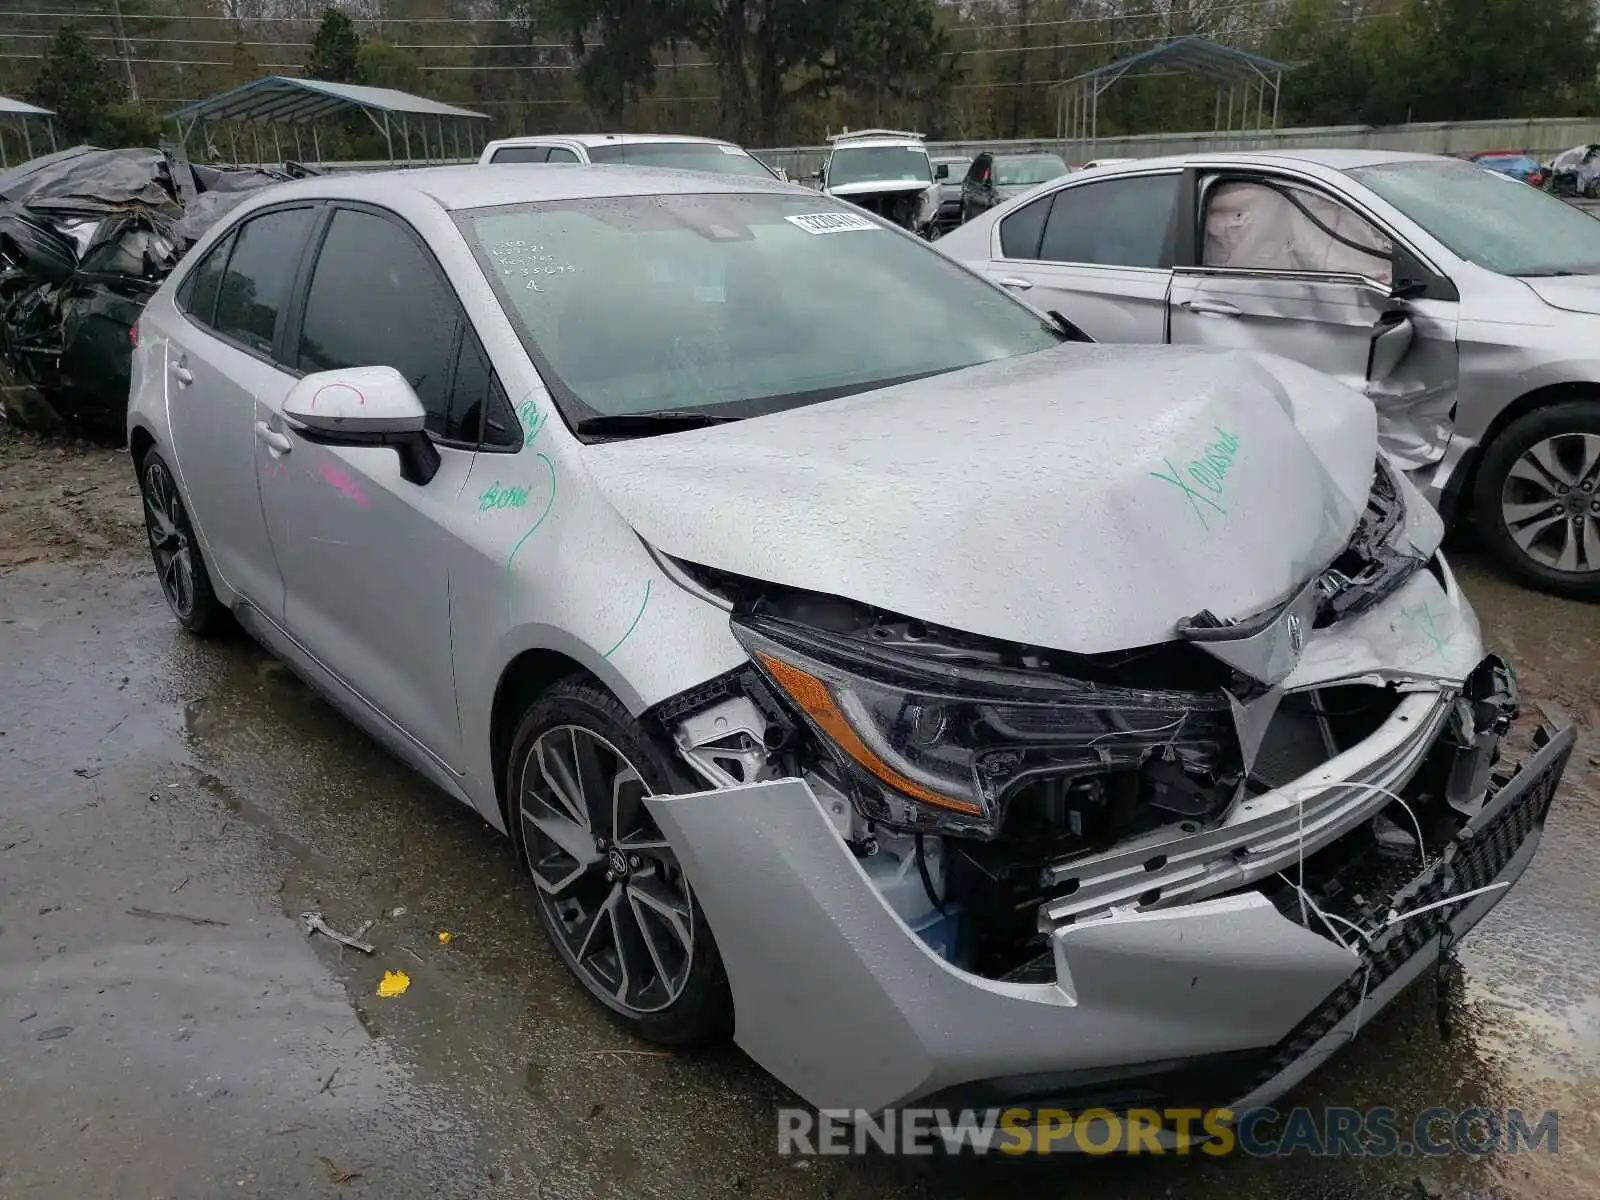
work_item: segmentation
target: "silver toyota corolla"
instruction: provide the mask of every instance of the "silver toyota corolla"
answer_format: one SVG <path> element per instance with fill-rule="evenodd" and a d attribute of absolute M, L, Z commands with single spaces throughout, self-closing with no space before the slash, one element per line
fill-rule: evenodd
<path fill-rule="evenodd" d="M 1373 408 L 1360 394 L 1289 358 L 1233 351 L 1083 345 L 993 284 L 847 203 L 775 182 L 601 166 L 545 172 L 476 167 L 303 180 L 248 200 L 195 247 L 140 318 L 129 423 L 159 582 L 179 622 L 199 634 L 230 615 L 364 729 L 511 838 L 548 936 L 583 987 L 639 1035 L 677 1046 L 726 1034 L 813 1104 L 871 1111 L 919 1099 L 982 1104 L 1091 1096 L 1206 1104 L 1276 1095 L 1332 1052 L 1497 902 L 1530 861 L 1572 745 L 1572 731 L 1538 731 L 1521 766 L 1497 760 L 1517 703 L 1511 669 L 1491 654 L 1439 548 L 1441 520 L 1379 446 Z"/>
<path fill-rule="evenodd" d="M 983 216 L 942 239 L 938 248 L 1022 292 L 1039 308 L 1058 310 L 1098 341 L 1184 344 L 1271 350 L 1307 363 L 1367 392 L 1378 408 L 1382 444 L 1445 516 L 1470 515 L 1501 562 L 1524 581 L 1569 596 L 1600 599 L 1600 223 L 1537 189 L 1499 187 L 1503 180 L 1458 159 L 1377 151 L 1310 150 L 1284 153 L 1204 154 L 1135 161 L 1067 177 Z"/>

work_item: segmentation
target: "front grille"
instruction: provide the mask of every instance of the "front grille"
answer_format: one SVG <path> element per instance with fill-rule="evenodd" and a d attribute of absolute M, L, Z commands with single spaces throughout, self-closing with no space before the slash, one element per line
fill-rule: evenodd
<path fill-rule="evenodd" d="M 1552 739 L 1546 738 L 1535 755 L 1493 793 L 1482 810 L 1447 848 L 1439 861 L 1393 895 L 1390 906 L 1395 912 L 1407 912 L 1489 885 L 1502 872 L 1535 828 L 1543 824 L 1575 743 L 1575 733 L 1570 727 Z M 1250 1090 L 1260 1087 L 1301 1057 L 1359 1006 L 1362 1001 L 1418 953 L 1445 935 L 1450 920 L 1471 900 L 1461 900 L 1405 920 L 1363 955 L 1357 971 L 1278 1045 Z"/>

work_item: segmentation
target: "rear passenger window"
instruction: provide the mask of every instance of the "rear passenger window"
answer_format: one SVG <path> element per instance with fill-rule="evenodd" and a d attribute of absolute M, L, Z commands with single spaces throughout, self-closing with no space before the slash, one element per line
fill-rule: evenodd
<path fill-rule="evenodd" d="M 494 163 L 541 163 L 546 161 L 548 148 L 540 146 L 510 146 L 497 150 L 490 161 Z"/>
<path fill-rule="evenodd" d="M 235 340 L 264 355 L 272 352 L 277 321 L 285 303 L 315 211 L 309 207 L 267 213 L 242 224 L 221 280 L 213 328 L 219 333 Z"/>
<path fill-rule="evenodd" d="M 1057 193 L 1044 232 L 1039 258 L 1046 261 L 1154 268 L 1167 265 L 1166 250 L 1181 176 L 1173 174 L 1111 180 L 1065 188 Z"/>
<path fill-rule="evenodd" d="M 199 324 L 212 326 L 222 277 L 233 238 L 228 236 L 220 240 L 181 284 L 176 298 L 178 307 Z"/>
<path fill-rule="evenodd" d="M 549 151 L 548 161 L 552 163 L 575 163 L 579 161 L 578 156 L 570 150 L 562 147 L 552 147 Z"/>
<path fill-rule="evenodd" d="M 1022 207 L 1002 220 L 1000 224 L 1001 253 L 1004 258 L 1030 260 L 1039 258 L 1039 246 L 1053 197 L 1048 195 Z"/>
<path fill-rule="evenodd" d="M 470 401 L 452 415 L 449 390 L 461 310 L 435 264 L 406 229 L 394 221 L 363 211 L 341 209 L 335 214 L 317 258 L 307 296 L 299 344 L 299 364 L 306 372 L 381 365 L 393 367 L 409 381 L 425 409 L 427 431 L 450 440 L 476 440 L 476 426 L 470 438 L 463 436 L 463 421 L 482 422 L 482 404 L 472 413 Z"/>

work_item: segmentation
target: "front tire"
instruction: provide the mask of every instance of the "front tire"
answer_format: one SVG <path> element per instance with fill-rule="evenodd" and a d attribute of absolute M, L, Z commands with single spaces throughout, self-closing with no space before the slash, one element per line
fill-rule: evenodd
<path fill-rule="evenodd" d="M 1535 588 L 1576 599 L 1600 600 L 1600 399 L 1582 399 L 1541 408 L 1516 420 L 1488 447 L 1477 473 L 1474 502 L 1476 520 L 1497 560 L 1514 576 Z"/>
<path fill-rule="evenodd" d="M 528 709 L 514 737 L 505 777 L 513 834 L 523 866 L 534 878 L 538 914 L 558 955 L 589 992 L 622 1024 L 647 1041 L 676 1048 L 723 1040 L 732 1030 L 732 1003 L 726 975 L 709 926 L 675 854 L 641 801 L 647 795 L 696 790 L 671 753 L 640 727 L 612 695 L 580 676 L 557 683 Z"/>
<path fill-rule="evenodd" d="M 156 449 L 150 448 L 139 463 L 139 477 L 147 534 L 158 581 L 173 615 L 187 631 L 198 636 L 211 636 L 223 626 L 229 613 L 217 599 L 209 579 L 198 542 L 171 469 Z"/>

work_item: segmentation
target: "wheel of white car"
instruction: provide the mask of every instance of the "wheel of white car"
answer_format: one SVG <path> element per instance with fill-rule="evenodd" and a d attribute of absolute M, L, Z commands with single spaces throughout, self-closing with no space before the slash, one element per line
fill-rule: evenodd
<path fill-rule="evenodd" d="M 1578 599 L 1600 599 L 1600 400 L 1584 399 L 1540 408 L 1515 421 L 1490 444 L 1477 471 L 1474 505 L 1476 518 L 1492 551 L 1509 570 L 1531 586 Z"/>
<path fill-rule="evenodd" d="M 533 878 L 539 916 L 558 954 L 589 992 L 636 1034 L 657 1044 L 678 1047 L 721 1039 L 732 1030 L 732 1001 L 713 935 L 674 852 L 642 802 L 647 795 L 696 790 L 671 753 L 641 728 L 614 697 L 585 678 L 573 677 L 556 685 L 528 708 L 513 740 L 507 771 L 513 833 L 522 862 Z"/>
<path fill-rule="evenodd" d="M 139 462 L 140 488 L 148 539 L 159 584 L 175 619 L 188 631 L 199 636 L 216 632 L 229 614 L 214 594 L 198 542 L 171 469 L 157 450 L 150 448 Z"/>

